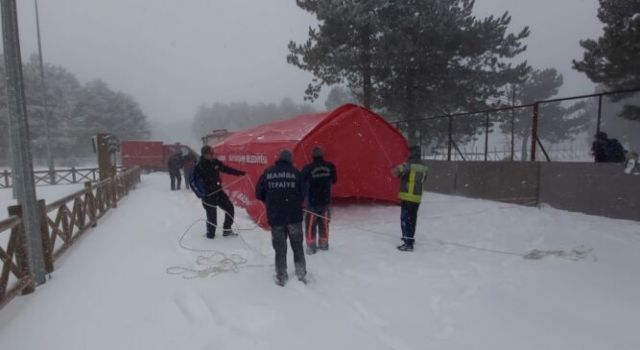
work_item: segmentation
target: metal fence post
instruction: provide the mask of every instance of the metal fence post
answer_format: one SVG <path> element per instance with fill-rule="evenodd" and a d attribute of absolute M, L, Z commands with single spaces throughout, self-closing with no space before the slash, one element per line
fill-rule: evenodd
<path fill-rule="evenodd" d="M 538 126 L 539 110 L 539 102 L 535 102 L 534 106 L 533 107 L 533 117 L 532 122 L 531 139 L 532 137 L 531 144 L 531 161 L 536 161 L 536 147 Z"/>
<path fill-rule="evenodd" d="M 45 284 L 46 279 L 40 230 L 39 216 L 36 199 L 29 129 L 26 107 L 19 36 L 16 0 L 2 0 L 0 3 L 2 22 L 3 45 L 6 75 L 7 107 L 9 114 L 9 120 L 11 148 L 13 163 L 13 182 L 14 192 L 23 212 L 24 240 L 26 244 L 29 261 L 29 266 L 35 285 Z"/>
<path fill-rule="evenodd" d="M 484 158 L 485 163 L 488 159 L 488 142 L 489 136 L 488 138 L 489 130 L 489 114 L 487 111 L 485 121 L 485 139 Z"/>
<path fill-rule="evenodd" d="M 597 122 L 597 132 L 600 132 L 601 124 L 602 105 L 603 101 L 603 95 L 599 95 L 598 107 Z"/>
<path fill-rule="evenodd" d="M 451 161 L 452 146 L 453 141 L 452 136 L 452 120 L 453 118 L 450 114 L 448 117 L 448 145 L 447 160 L 450 161 Z"/>

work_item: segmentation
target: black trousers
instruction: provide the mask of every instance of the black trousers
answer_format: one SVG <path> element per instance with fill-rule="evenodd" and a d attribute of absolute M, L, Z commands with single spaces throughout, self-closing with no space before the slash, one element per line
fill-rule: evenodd
<path fill-rule="evenodd" d="M 302 223 L 296 223 L 287 225 L 272 227 L 272 244 L 275 251 L 275 266 L 276 274 L 281 275 L 287 275 L 287 237 L 289 238 L 290 244 L 293 251 L 296 276 L 300 278 L 306 276 L 306 263 L 303 248 L 303 242 Z"/>
<path fill-rule="evenodd" d="M 171 190 L 180 190 L 181 183 L 182 177 L 179 170 L 175 172 L 169 172 L 171 184 Z M 177 183 L 177 188 L 176 185 L 176 181 Z"/>
<path fill-rule="evenodd" d="M 401 208 L 401 220 L 402 238 L 405 243 L 410 246 L 413 246 L 416 227 L 418 208 L 419 210 L 420 203 L 416 203 L 407 201 L 402 201 Z"/>
<path fill-rule="evenodd" d="M 234 220 L 234 207 L 226 194 L 221 189 L 217 192 L 207 197 L 203 200 L 203 206 L 206 212 L 207 220 L 207 236 L 214 236 L 217 225 L 217 207 L 224 211 L 225 217 L 223 224 L 223 230 L 230 230 Z"/>
<path fill-rule="evenodd" d="M 185 167 L 184 171 L 185 185 L 186 190 L 187 189 L 190 189 L 190 185 L 189 182 L 190 176 L 192 171 L 188 171 Z"/>

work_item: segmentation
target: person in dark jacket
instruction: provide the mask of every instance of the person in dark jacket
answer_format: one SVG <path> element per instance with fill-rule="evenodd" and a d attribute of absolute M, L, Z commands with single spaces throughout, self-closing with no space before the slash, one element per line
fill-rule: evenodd
<path fill-rule="evenodd" d="M 607 151 L 607 143 L 608 137 L 605 132 L 597 132 L 595 135 L 595 139 L 592 144 L 591 152 L 594 157 L 596 163 L 604 162 L 608 162 Z"/>
<path fill-rule="evenodd" d="M 423 187 L 426 180 L 428 168 L 421 162 L 421 150 L 419 146 L 414 146 L 410 148 L 410 154 L 407 161 L 393 168 L 393 174 L 401 179 L 401 188 L 398 196 L 401 201 L 401 225 L 403 245 L 396 247 L 402 251 L 413 251 L 415 239 L 414 239 L 417 221 L 417 215 L 424 189 Z"/>
<path fill-rule="evenodd" d="M 302 219 L 302 205 L 304 198 L 304 191 L 301 173 L 293 166 L 291 151 L 283 150 L 275 164 L 264 171 L 256 186 L 256 198 L 260 200 L 266 204 L 268 222 L 271 227 L 272 235 L 272 244 L 275 251 L 275 259 L 276 283 L 283 287 L 288 278 L 287 269 L 287 238 L 288 236 L 294 257 L 295 271 L 299 280 L 305 282 L 306 270 L 306 265 L 303 246 Z"/>
<path fill-rule="evenodd" d="M 605 162 L 618 163 L 622 163 L 626 161 L 625 149 L 617 139 L 613 138 L 608 138 L 608 135 L 604 132 L 600 131 L 595 134 L 595 139 L 593 143 L 591 152 L 596 163 Z"/>
<path fill-rule="evenodd" d="M 308 254 L 315 254 L 317 249 L 328 250 L 331 194 L 331 186 L 337 182 L 336 166 L 332 163 L 323 159 L 323 150 L 319 147 L 315 147 L 312 152 L 313 161 L 304 167 L 302 171 L 303 180 L 307 191 L 307 210 L 305 214 L 305 220 L 307 251 Z M 318 242 L 315 241 L 317 236 L 319 236 Z"/>
<path fill-rule="evenodd" d="M 216 158 L 213 150 L 210 146 L 206 145 L 201 148 L 201 157 L 194 169 L 198 176 L 203 180 L 205 195 L 202 201 L 207 217 L 207 230 L 206 237 L 211 239 L 215 238 L 217 223 L 217 207 L 224 211 L 225 215 L 223 226 L 223 236 L 235 235 L 231 229 L 234 219 L 234 207 L 225 192 L 223 191 L 220 176 L 220 172 L 237 176 L 243 176 L 246 172 L 227 166 Z"/>
<path fill-rule="evenodd" d="M 171 186 L 171 190 L 180 190 L 181 182 L 181 175 L 180 170 L 182 167 L 182 155 L 179 151 L 175 151 L 168 159 L 167 164 L 168 171 L 170 176 Z"/>
<path fill-rule="evenodd" d="M 186 189 L 189 189 L 189 181 L 191 174 L 194 170 L 196 164 L 198 160 L 197 155 L 194 151 L 189 151 L 187 155 L 183 158 L 183 162 L 182 163 L 185 180 L 185 185 Z"/>

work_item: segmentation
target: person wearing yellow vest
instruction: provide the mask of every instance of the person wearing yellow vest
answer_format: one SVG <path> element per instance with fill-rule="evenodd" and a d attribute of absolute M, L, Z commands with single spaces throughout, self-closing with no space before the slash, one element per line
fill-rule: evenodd
<path fill-rule="evenodd" d="M 420 205 L 428 170 L 427 166 L 422 163 L 421 156 L 421 150 L 419 146 L 412 146 L 410 150 L 409 158 L 403 163 L 393 168 L 393 175 L 401 179 L 401 187 L 398 196 L 401 201 L 401 227 L 403 244 L 397 247 L 401 251 L 413 251 L 418 209 Z"/>

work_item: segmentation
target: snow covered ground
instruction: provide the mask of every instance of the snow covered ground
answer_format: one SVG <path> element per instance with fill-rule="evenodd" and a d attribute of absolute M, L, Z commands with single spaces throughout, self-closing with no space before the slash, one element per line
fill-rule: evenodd
<path fill-rule="evenodd" d="M 38 199 L 44 199 L 48 203 L 57 200 L 82 189 L 84 185 L 82 184 L 62 184 L 53 186 L 45 185 L 40 185 L 36 186 L 36 195 Z M 4 188 L 0 190 L 0 220 L 6 219 L 8 216 L 7 207 L 16 204 L 16 201 L 13 199 L 12 188 Z"/>
<path fill-rule="evenodd" d="M 151 174 L 57 263 L 53 277 L 33 294 L 15 299 L 0 312 L 0 349 L 152 349 L 467 349 L 640 349 L 637 317 L 640 313 L 640 253 L 640 223 L 602 218 L 544 208 L 540 209 L 428 193 L 420 209 L 416 248 L 413 253 L 399 253 L 399 207 L 366 205 L 335 207 L 330 250 L 306 257 L 311 280 L 307 286 L 293 279 L 283 288 L 273 284 L 273 254 L 269 234 L 255 227 L 242 209 L 237 212 L 237 226 L 242 229 L 240 237 L 205 239 L 203 222 L 198 222 L 185 233 L 191 224 L 203 217 L 204 211 L 191 192 L 169 192 L 167 175 Z M 532 250 L 553 251 L 538 260 L 522 258 Z"/>

